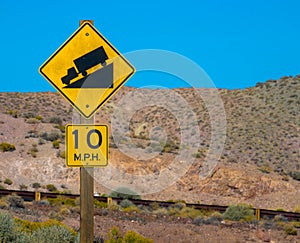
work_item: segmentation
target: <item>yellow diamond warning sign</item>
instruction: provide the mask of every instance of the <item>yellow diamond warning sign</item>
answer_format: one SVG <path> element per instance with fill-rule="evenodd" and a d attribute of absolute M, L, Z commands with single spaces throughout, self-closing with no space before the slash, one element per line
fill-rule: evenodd
<path fill-rule="evenodd" d="M 87 119 L 91 116 L 122 87 L 127 80 L 132 76 L 135 71 L 134 67 L 119 52 L 95 27 L 88 22 L 84 22 L 69 38 L 39 69 L 40 73 Z"/>

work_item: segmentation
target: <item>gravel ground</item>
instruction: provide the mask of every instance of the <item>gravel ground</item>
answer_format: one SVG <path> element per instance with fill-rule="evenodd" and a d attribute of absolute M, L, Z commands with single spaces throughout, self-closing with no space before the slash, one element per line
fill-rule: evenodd
<path fill-rule="evenodd" d="M 173 242 L 186 242 L 213 243 L 218 242 L 227 243 L 238 242 L 242 243 L 251 242 L 300 242 L 300 230 L 297 229 L 299 235 L 293 236 L 287 235 L 282 226 L 281 228 L 275 223 L 268 223 L 269 228 L 263 227 L 264 221 L 253 224 L 238 222 L 234 222 L 216 221 L 211 224 L 206 224 L 198 225 L 194 224 L 192 219 L 165 215 L 157 215 L 150 213 L 123 212 L 104 209 L 95 209 L 94 214 L 94 231 L 95 237 L 107 239 L 107 234 L 115 225 L 124 234 L 129 231 L 132 230 L 158 243 Z M 40 206 L 27 204 L 25 210 L 10 210 L 10 213 L 17 217 L 32 221 L 44 221 L 48 219 L 50 215 L 58 214 L 63 223 L 71 227 L 76 231 L 79 231 L 80 217 L 78 207 L 72 209 L 65 215 L 59 215 L 60 207 L 50 206 Z"/>

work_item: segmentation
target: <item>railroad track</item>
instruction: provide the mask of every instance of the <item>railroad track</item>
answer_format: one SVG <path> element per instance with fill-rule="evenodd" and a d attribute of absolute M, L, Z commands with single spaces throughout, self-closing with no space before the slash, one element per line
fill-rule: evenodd
<path fill-rule="evenodd" d="M 72 198 L 74 199 L 81 196 L 78 194 L 67 194 L 44 192 L 25 191 L 13 190 L 8 190 L 0 189 L 0 197 L 6 196 L 14 194 L 22 197 L 26 201 L 33 201 L 39 198 L 56 198 L 59 196 L 63 196 L 68 198 Z M 300 213 L 275 210 L 262 209 L 258 208 L 253 208 L 257 219 L 266 218 L 272 219 L 277 215 L 281 215 L 285 217 L 290 220 L 300 221 Z M 217 211 L 221 213 L 225 212 L 228 206 L 215 205 L 201 204 L 197 204 L 187 203 L 186 206 L 196 208 L 194 209 Z M 149 206 L 153 203 L 157 203 L 161 207 L 168 207 L 176 204 L 176 202 L 162 201 L 143 200 L 137 199 L 129 199 L 136 205 L 140 205 Z M 101 202 L 108 202 L 108 197 L 94 196 L 94 198 Z M 122 198 L 113 198 L 113 200 L 119 203 L 124 199 Z"/>

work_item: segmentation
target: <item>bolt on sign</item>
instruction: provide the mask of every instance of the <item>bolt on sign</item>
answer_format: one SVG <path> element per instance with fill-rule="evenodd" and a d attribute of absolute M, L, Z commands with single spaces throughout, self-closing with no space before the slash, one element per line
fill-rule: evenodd
<path fill-rule="evenodd" d="M 134 67 L 120 53 L 95 27 L 88 22 L 81 25 L 43 65 L 39 69 L 41 75 L 45 77 L 84 117 L 89 118 L 107 101 L 114 95 L 135 72 Z"/>
<path fill-rule="evenodd" d="M 67 166 L 71 167 L 92 166 L 90 167 L 99 166 L 106 166 L 108 162 L 108 146 L 109 148 L 108 139 L 108 125 L 66 125 L 66 156 Z"/>

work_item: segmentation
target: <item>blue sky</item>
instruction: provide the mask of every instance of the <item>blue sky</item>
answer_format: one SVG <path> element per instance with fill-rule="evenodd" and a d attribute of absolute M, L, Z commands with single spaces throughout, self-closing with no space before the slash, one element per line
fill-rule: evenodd
<path fill-rule="evenodd" d="M 175 52 L 187 57 L 197 63 L 212 79 L 216 87 L 233 89 L 253 86 L 258 82 L 279 78 L 286 75 L 295 75 L 300 74 L 300 21 L 299 17 L 300 1 L 294 0 L 267 0 L 263 1 L 217 0 L 156 1 L 79 1 L 75 0 L 69 1 L 23 1 L 1 1 L 0 5 L 1 39 L 1 61 L 0 91 L 12 91 L 29 92 L 54 90 L 50 84 L 38 73 L 38 68 L 78 27 L 80 19 L 93 19 L 98 30 L 122 53 L 143 49 L 161 49 Z M 169 87 L 183 86 L 179 79 L 153 72 L 143 72 L 135 75 L 126 85 L 139 86 L 156 82 L 161 79 L 169 79 Z"/>

